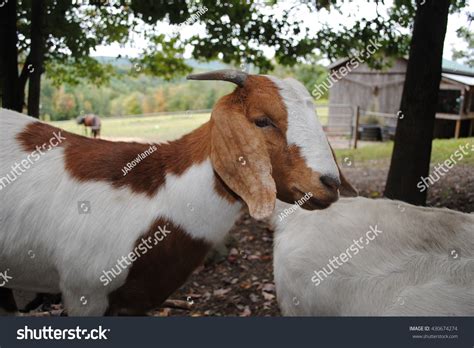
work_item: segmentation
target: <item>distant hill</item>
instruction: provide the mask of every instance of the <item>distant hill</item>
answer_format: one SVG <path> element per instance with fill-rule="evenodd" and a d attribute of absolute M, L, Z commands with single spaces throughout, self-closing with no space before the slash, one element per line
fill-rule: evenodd
<path fill-rule="evenodd" d="M 132 61 L 127 57 L 94 56 L 100 63 L 113 65 L 118 73 L 111 76 L 110 81 L 103 85 L 96 85 L 85 80 L 76 85 L 64 84 L 58 87 L 46 75 L 42 83 L 41 108 L 41 116 L 47 120 L 59 120 L 74 119 L 79 115 L 87 113 L 93 113 L 103 117 L 129 115 L 139 115 L 162 112 L 210 109 L 220 97 L 230 92 L 236 87 L 232 84 L 216 81 L 208 81 L 201 83 L 187 81 L 183 75 L 167 82 L 159 77 L 146 74 L 129 74 L 132 67 Z M 317 63 L 310 64 L 300 64 L 294 67 L 287 67 L 277 66 L 272 74 L 276 76 L 285 77 L 291 76 L 299 80 L 311 91 L 315 84 L 327 80 L 327 70 L 321 65 Z M 197 72 L 223 69 L 231 67 L 219 61 L 201 62 L 193 59 L 189 59 L 185 62 Z"/>
<path fill-rule="evenodd" d="M 185 61 L 187 65 L 191 66 L 194 69 L 199 71 L 202 70 L 213 70 L 229 68 L 229 66 L 223 63 L 218 61 L 204 62 L 200 62 L 194 59 L 186 59 Z M 125 57 L 96 56 L 94 58 L 103 64 L 109 64 L 115 67 L 123 69 L 127 69 L 131 68 L 132 64 L 129 58 Z"/>

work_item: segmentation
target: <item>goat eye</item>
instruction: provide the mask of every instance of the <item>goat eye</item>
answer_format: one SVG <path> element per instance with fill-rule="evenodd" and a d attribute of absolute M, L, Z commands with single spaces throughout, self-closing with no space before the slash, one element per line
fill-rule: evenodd
<path fill-rule="evenodd" d="M 270 126 L 274 126 L 273 122 L 267 117 L 260 117 L 254 121 L 256 126 L 262 128 Z"/>

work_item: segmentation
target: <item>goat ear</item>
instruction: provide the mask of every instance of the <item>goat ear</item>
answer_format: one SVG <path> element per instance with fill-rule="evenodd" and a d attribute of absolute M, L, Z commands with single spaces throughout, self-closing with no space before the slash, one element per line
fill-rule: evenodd
<path fill-rule="evenodd" d="M 356 197 L 358 196 L 358 192 L 348 181 L 342 172 L 339 165 L 338 165 L 336 157 L 334 151 L 331 146 L 330 146 L 334 159 L 338 168 L 341 184 L 339 191 L 340 195 L 344 197 Z"/>
<path fill-rule="evenodd" d="M 340 177 L 341 183 L 341 185 L 339 189 L 340 195 L 344 197 L 356 197 L 358 196 L 358 192 L 347 180 L 343 174 L 339 167 L 338 166 L 339 170 Z"/>
<path fill-rule="evenodd" d="M 226 103 L 215 106 L 211 118 L 211 159 L 214 169 L 227 186 L 239 196 L 247 204 L 251 216 L 257 219 L 262 219 L 270 216 L 274 209 L 276 197 L 276 185 L 271 175 L 272 169 L 270 159 L 266 149 L 266 144 L 263 137 L 249 120 L 245 116 L 239 106 Z"/>

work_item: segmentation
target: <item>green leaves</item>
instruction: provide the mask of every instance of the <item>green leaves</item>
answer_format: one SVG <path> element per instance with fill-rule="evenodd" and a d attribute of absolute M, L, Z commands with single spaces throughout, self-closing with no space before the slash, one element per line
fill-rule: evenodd
<path fill-rule="evenodd" d="M 188 6 L 185 1 L 141 0 L 132 0 L 130 4 L 130 8 L 134 14 L 143 20 L 146 24 L 156 24 L 156 22 L 167 18 L 171 24 L 178 24 L 182 22 L 184 18 L 188 16 Z M 122 2 L 126 3 L 128 2 L 124 1 Z"/>
<path fill-rule="evenodd" d="M 183 58 L 184 48 L 179 42 L 177 38 L 168 39 L 163 35 L 156 35 L 150 39 L 151 43 L 145 50 L 141 58 L 133 60 L 134 66 L 131 72 L 138 73 L 147 73 L 152 75 L 161 77 L 168 81 L 177 76 L 181 76 L 189 73 L 193 70 L 188 66 L 187 66 Z"/>
<path fill-rule="evenodd" d="M 103 0 L 76 1 L 68 0 L 47 0 L 46 36 L 44 51 L 47 70 L 56 85 L 65 82 L 74 84 L 83 79 L 99 84 L 106 83 L 114 71 L 110 67 L 102 66 L 88 56 L 95 47 L 114 43 L 125 44 L 137 33 L 144 33 L 149 43 L 134 62 L 140 69 L 131 69 L 134 74 L 148 74 L 169 80 L 185 75 L 191 70 L 182 59 L 185 46 L 192 50 L 192 55 L 195 59 L 208 61 L 218 59 L 235 66 L 252 65 L 264 73 L 272 70 L 276 64 L 292 66 L 302 59 L 316 53 L 333 60 L 350 56 L 365 50 L 369 40 L 379 41 L 383 49 L 367 58 L 368 65 L 377 68 L 384 68 L 390 62 L 384 57 L 407 56 L 415 11 L 420 2 L 412 0 L 394 0 L 386 14 L 369 18 L 362 18 L 338 28 L 328 25 L 324 26 L 315 34 L 311 34 L 294 10 L 305 6 L 315 13 L 319 11 L 342 11 L 349 0 L 319 0 L 312 2 L 302 1 L 279 11 L 272 11 L 277 1 L 223 1 L 203 0 L 199 1 Z M 31 5 L 33 0 L 23 0 L 18 3 L 19 58 L 24 63 L 29 52 L 30 38 Z M 171 24 L 183 24 L 190 18 L 196 26 L 201 24 L 206 32 L 202 35 L 197 34 L 186 40 L 182 38 L 181 26 L 170 39 L 159 31 L 159 21 Z M 467 0 L 453 0 L 450 11 L 459 11 L 467 5 Z M 378 12 L 380 5 L 389 6 L 382 0 L 367 0 L 361 2 L 374 5 L 374 12 Z M 205 12 L 196 15 L 201 7 L 207 8 Z M 267 53 L 274 51 L 274 58 L 269 58 Z"/>
<path fill-rule="evenodd" d="M 474 31 L 469 30 L 469 28 L 460 28 L 457 32 L 459 38 L 462 38 L 467 44 L 467 50 L 461 50 L 453 49 L 453 58 L 457 60 L 464 60 L 467 65 L 474 67 Z"/>
<path fill-rule="evenodd" d="M 313 45 L 308 45 L 308 41 L 299 42 L 295 37 L 295 33 L 302 33 L 303 38 L 305 30 L 301 20 L 289 17 L 289 10 L 285 11 L 281 18 L 271 14 L 272 3 L 266 3 L 249 1 L 221 2 L 216 3 L 210 0 L 202 0 L 203 6 L 209 7 L 209 11 L 200 18 L 201 23 L 205 26 L 206 34 L 202 37 L 196 35 L 186 42 L 194 47 L 193 57 L 197 59 L 202 58 L 207 60 L 220 58 L 226 63 L 237 65 L 250 63 L 259 68 L 262 73 L 269 71 L 274 67 L 270 59 L 265 56 L 263 48 L 274 48 L 276 61 L 288 65 L 295 64 L 298 58 L 311 52 Z"/>
<path fill-rule="evenodd" d="M 58 87 L 62 84 L 76 85 L 86 80 L 97 86 L 107 83 L 115 72 L 114 68 L 108 64 L 102 64 L 94 58 L 86 56 L 76 57 L 66 56 L 59 59 L 48 61 L 46 65 L 47 74 L 54 86 Z"/>

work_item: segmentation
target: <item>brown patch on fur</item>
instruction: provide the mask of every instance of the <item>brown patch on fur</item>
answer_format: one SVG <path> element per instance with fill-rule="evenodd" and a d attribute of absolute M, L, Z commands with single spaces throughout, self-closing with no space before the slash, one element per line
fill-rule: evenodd
<path fill-rule="evenodd" d="M 109 308 L 106 314 L 113 315 L 121 314 L 132 315 L 143 315 L 148 311 L 158 307 L 177 289 L 183 284 L 195 268 L 201 264 L 210 247 L 205 241 L 191 238 L 186 232 L 169 221 L 160 218 L 156 220 L 148 231 L 143 237 L 143 239 L 151 238 L 153 240 L 154 233 L 161 227 L 165 227 L 170 233 L 155 245 L 144 253 L 132 264 L 125 284 L 109 295 Z M 135 249 L 143 241 L 141 239 L 136 242 Z"/>
<path fill-rule="evenodd" d="M 230 189 L 238 194 L 245 202 L 249 208 L 251 215 L 258 219 L 271 214 L 276 197 L 290 204 L 299 199 L 307 192 L 311 192 L 314 197 L 304 207 L 310 209 L 327 207 L 338 198 L 337 190 L 326 187 L 320 180 L 320 174 L 309 168 L 298 147 L 288 145 L 286 135 L 288 127 L 288 112 L 277 87 L 271 80 L 263 76 L 249 76 L 244 87 L 238 88 L 232 93 L 220 99 L 213 111 L 211 122 L 212 133 L 211 142 L 211 158 L 216 171 Z M 256 128 L 254 121 L 263 116 L 270 118 L 276 127 Z M 243 166 L 237 161 L 241 157 L 247 163 Z"/>
<path fill-rule="evenodd" d="M 240 197 L 228 187 L 218 174 L 214 172 L 215 176 L 215 183 L 214 188 L 219 195 L 225 199 L 230 203 L 235 203 L 235 202 L 240 200 Z"/>
<path fill-rule="evenodd" d="M 320 181 L 320 174 L 310 168 L 301 154 L 299 148 L 293 145 L 288 146 L 286 135 L 288 127 L 288 111 L 281 98 L 278 87 L 268 78 L 261 76 L 249 76 L 244 88 L 237 88 L 228 100 L 221 99 L 222 102 L 227 102 L 223 109 L 230 109 L 240 105 L 243 113 L 252 125 L 255 120 L 262 116 L 268 116 L 277 127 L 262 128 L 258 131 L 263 135 L 265 147 L 271 162 L 272 168 L 271 174 L 276 186 L 278 198 L 290 204 L 301 198 L 305 193 L 310 192 L 314 195 L 313 202 L 317 201 L 325 206 L 337 200 L 337 191 L 326 188 Z"/>
<path fill-rule="evenodd" d="M 247 104 L 248 113 L 258 115 L 262 113 L 271 117 L 272 121 L 276 124 L 277 129 L 271 129 L 265 133 L 265 138 L 273 169 L 272 176 L 276 183 L 278 199 L 282 200 L 288 203 L 293 203 L 307 193 L 311 192 L 313 196 L 304 208 L 315 209 L 310 203 L 317 201 L 318 205 L 326 206 L 337 200 L 337 191 L 330 190 L 321 183 L 320 178 L 320 174 L 312 170 L 307 164 L 298 147 L 294 145 L 288 145 L 286 137 L 286 133 L 288 129 L 288 111 L 282 100 L 277 87 L 271 80 L 265 77 L 257 76 L 255 80 L 251 80 L 253 94 Z M 265 93 L 260 92 L 265 89 Z"/>
<path fill-rule="evenodd" d="M 234 96 L 229 102 L 241 105 L 247 118 L 252 122 L 259 117 L 265 115 L 271 118 L 283 135 L 285 135 L 288 128 L 288 113 L 279 93 L 278 87 L 269 79 L 263 76 L 249 76 L 247 80 L 244 88 L 239 88 L 234 91 Z"/>
<path fill-rule="evenodd" d="M 243 199 L 247 205 L 251 216 L 257 219 L 261 219 L 267 217 L 273 212 L 276 195 L 275 185 L 271 175 L 272 168 L 263 136 L 256 126 L 247 119 L 241 107 L 234 103 L 229 102 L 229 96 L 222 98 L 213 110 L 211 121 L 212 126 L 211 143 L 211 158 L 214 169 L 226 185 Z"/>
<path fill-rule="evenodd" d="M 59 133 L 66 138 L 59 146 L 64 148 L 65 158 L 65 168 L 73 178 L 81 182 L 88 181 L 106 181 L 116 188 L 127 187 L 138 193 L 144 193 L 150 196 L 156 193 L 160 186 L 164 184 L 166 173 L 179 175 L 194 164 L 199 164 L 209 157 L 210 149 L 210 127 L 208 122 L 190 133 L 175 141 L 161 144 L 144 144 L 133 142 L 114 142 L 97 139 L 92 139 L 67 132 L 58 128 L 39 122 L 35 122 L 28 125 L 25 130 L 16 136 L 25 151 L 32 152 L 39 146 L 47 144 L 54 135 Z M 122 170 L 127 164 L 132 161 L 140 154 L 148 150 L 151 146 L 156 146 L 156 150 L 143 159 L 124 176 Z M 216 179 L 216 191 L 228 200 L 234 203 L 235 199 Z"/>
<path fill-rule="evenodd" d="M 271 143 L 266 140 L 276 138 L 281 142 L 286 143 L 287 112 L 276 86 L 271 80 L 262 76 L 249 76 L 244 87 L 237 88 L 230 94 L 221 98 L 214 107 L 211 119 L 211 159 L 215 170 L 224 183 L 246 203 L 252 216 L 258 219 L 270 216 L 274 208 L 277 190 L 272 175 L 272 164 L 270 160 L 270 154 L 274 149 L 270 147 Z M 280 133 L 274 133 L 258 128 L 254 123 L 256 119 L 263 116 L 268 116 L 278 128 Z"/>
<path fill-rule="evenodd" d="M 435 250 L 439 252 L 443 252 L 444 251 L 444 247 L 442 243 L 438 240 L 437 240 L 435 236 L 431 236 L 427 237 L 423 237 L 421 241 L 421 243 L 417 243 L 416 245 L 417 249 L 418 249 L 424 252 L 430 252 L 434 250 Z M 446 250 L 446 253 L 448 253 L 448 250 Z"/>
<path fill-rule="evenodd" d="M 306 165 L 306 161 L 302 156 L 298 147 L 293 145 L 273 153 L 272 163 L 276 162 L 279 164 L 274 167 L 273 176 L 278 189 L 278 198 L 283 201 L 292 204 L 307 193 L 311 193 L 313 197 L 309 200 L 325 206 L 337 200 L 338 195 L 336 190 L 329 190 L 322 185 L 320 181 L 320 174 L 314 171 Z M 303 206 L 305 209 L 307 206 Z"/>

